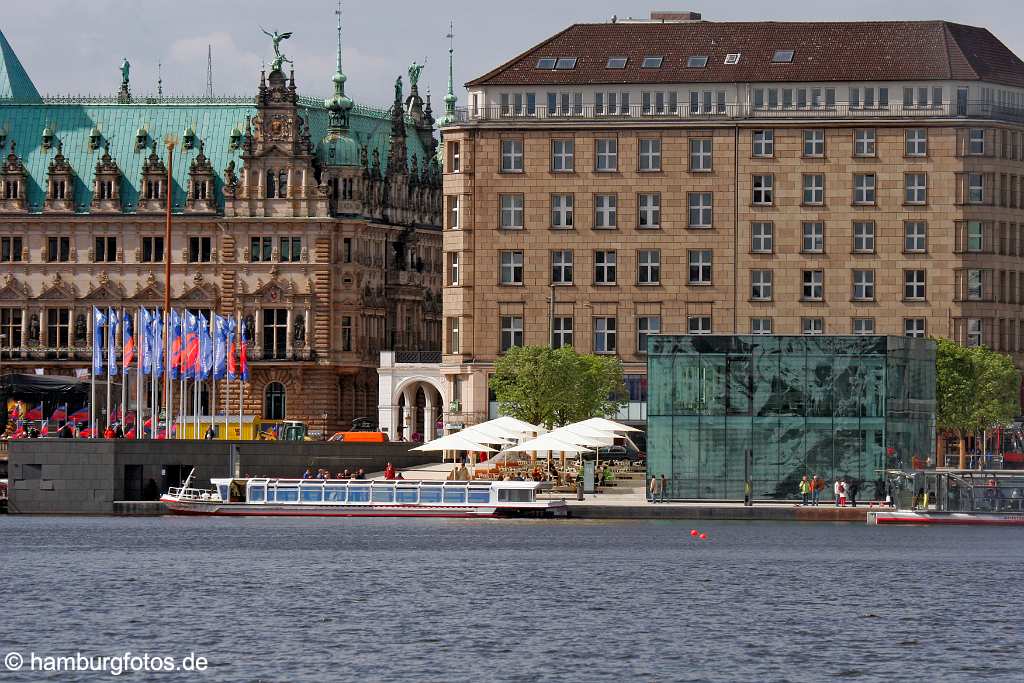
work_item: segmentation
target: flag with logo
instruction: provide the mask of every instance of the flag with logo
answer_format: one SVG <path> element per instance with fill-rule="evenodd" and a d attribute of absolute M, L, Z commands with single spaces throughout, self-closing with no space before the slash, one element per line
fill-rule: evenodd
<path fill-rule="evenodd" d="M 250 341 L 248 335 L 247 325 L 243 322 L 241 326 L 241 341 L 239 355 L 239 373 L 242 381 L 249 381 L 250 375 L 248 364 L 248 346 Z"/>
<path fill-rule="evenodd" d="M 105 327 L 107 323 L 106 316 L 99 308 L 93 307 L 93 349 L 92 370 L 93 380 L 103 374 L 104 368 L 103 343 Z"/>
<path fill-rule="evenodd" d="M 123 372 L 127 375 L 128 370 L 132 365 L 135 360 L 136 343 L 135 342 L 133 318 L 131 312 L 125 312 L 123 318 L 123 329 L 122 333 L 123 339 Z"/>
<path fill-rule="evenodd" d="M 182 343 L 181 326 L 181 317 L 176 309 L 171 309 L 169 317 L 169 326 L 168 333 L 170 336 L 170 347 L 169 368 L 171 379 L 176 380 L 181 378 Z"/>
<path fill-rule="evenodd" d="M 108 376 L 115 376 L 119 374 L 117 360 L 117 333 L 120 319 L 116 312 L 108 307 L 107 316 L 108 325 L 107 330 L 107 370 Z"/>
<path fill-rule="evenodd" d="M 196 315 L 190 311 L 186 311 L 185 316 L 185 359 L 184 363 L 185 371 L 185 377 L 189 379 L 197 379 L 200 354 L 199 325 Z"/>
<path fill-rule="evenodd" d="M 144 308 L 140 309 L 139 334 L 139 363 L 142 375 L 149 375 L 152 370 L 152 358 L 150 332 L 151 328 L 151 314 Z"/>
<path fill-rule="evenodd" d="M 155 310 L 150 321 L 151 329 L 150 340 L 151 338 L 152 360 L 151 364 L 153 374 L 158 378 L 162 376 L 165 351 L 163 335 L 163 330 L 162 311 Z"/>
<path fill-rule="evenodd" d="M 227 375 L 228 324 L 231 321 L 227 318 L 214 314 L 213 318 L 214 322 L 213 339 L 213 379 L 218 380 L 223 380 Z"/>
<path fill-rule="evenodd" d="M 204 380 L 208 379 L 212 370 L 213 360 L 213 340 L 211 335 L 210 322 L 205 315 L 200 315 L 200 347 L 199 370 L 199 379 Z"/>

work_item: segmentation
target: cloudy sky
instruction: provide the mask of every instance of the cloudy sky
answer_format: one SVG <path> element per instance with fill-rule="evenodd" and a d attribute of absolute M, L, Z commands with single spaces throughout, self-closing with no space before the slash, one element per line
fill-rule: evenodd
<path fill-rule="evenodd" d="M 157 63 L 161 61 L 165 94 L 201 94 L 205 90 L 207 45 L 212 45 L 215 94 L 250 94 L 256 89 L 260 64 L 273 58 L 270 42 L 260 29 L 294 32 L 284 44 L 285 54 L 294 60 L 297 84 L 302 94 L 325 96 L 330 90 L 336 50 L 334 0 L 1 0 L 0 26 L 41 93 L 114 93 L 120 84 L 119 62 L 124 55 L 131 61 L 133 93 L 156 92 Z M 984 0 L 966 3 L 961 0 L 861 0 L 855 3 L 809 3 L 805 0 L 776 0 L 770 3 L 739 0 L 730 3 L 651 0 L 446 0 L 349 0 L 343 3 L 344 59 L 348 93 L 359 103 L 389 105 L 395 79 L 414 60 L 428 63 L 421 77 L 421 89 L 432 88 L 436 112 L 446 87 L 448 21 L 454 21 L 458 104 L 466 102 L 462 83 L 485 72 L 573 22 L 604 21 L 612 16 L 645 18 L 652 9 L 697 10 L 708 20 L 945 19 L 987 27 L 1019 55 L 1024 55 L 1024 3 L 1014 0 Z"/>

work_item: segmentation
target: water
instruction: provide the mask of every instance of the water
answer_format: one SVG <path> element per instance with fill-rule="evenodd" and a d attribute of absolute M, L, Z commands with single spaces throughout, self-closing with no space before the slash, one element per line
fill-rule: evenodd
<path fill-rule="evenodd" d="M 209 659 L 207 672 L 158 677 L 208 681 L 404 680 L 410 681 L 915 680 L 1021 680 L 1024 663 L 1022 596 L 1024 530 L 971 528 L 881 528 L 849 524 L 701 523 L 707 541 L 690 538 L 691 522 L 647 522 L 128 518 L 73 518 L 0 516 L 0 572 L 6 581 L 0 611 L 0 654 L 119 656 L 125 652 L 182 658 L 191 652 Z M 43 680 L 40 672 L 11 675 L 0 664 L 0 681 Z M 110 675 L 51 675 L 53 680 L 110 680 Z M 153 674 L 135 674 L 134 680 L 152 680 Z"/>

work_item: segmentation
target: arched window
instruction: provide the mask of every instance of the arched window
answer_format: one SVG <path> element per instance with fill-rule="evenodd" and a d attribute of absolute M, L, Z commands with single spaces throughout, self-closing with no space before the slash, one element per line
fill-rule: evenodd
<path fill-rule="evenodd" d="M 278 198 L 287 198 L 287 189 L 288 179 L 287 172 L 282 170 L 279 174 L 279 191 Z"/>
<path fill-rule="evenodd" d="M 276 175 L 274 171 L 271 170 L 267 172 L 266 189 L 266 198 L 276 198 L 275 187 Z"/>
<path fill-rule="evenodd" d="M 286 412 L 286 394 L 284 385 L 278 382 L 272 382 L 265 387 L 265 395 L 264 418 L 270 420 L 284 420 Z"/>

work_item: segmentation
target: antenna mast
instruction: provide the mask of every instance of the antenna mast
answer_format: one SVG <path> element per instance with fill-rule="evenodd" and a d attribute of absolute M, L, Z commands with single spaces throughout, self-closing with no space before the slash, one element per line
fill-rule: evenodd
<path fill-rule="evenodd" d="M 206 89 L 206 96 L 211 99 L 214 96 L 213 85 L 212 60 L 212 46 L 208 44 L 207 76 Z"/>

